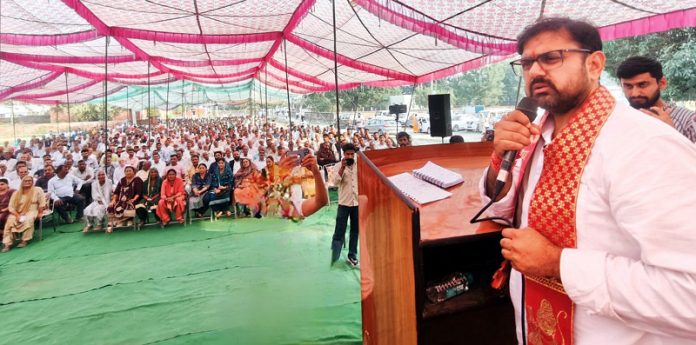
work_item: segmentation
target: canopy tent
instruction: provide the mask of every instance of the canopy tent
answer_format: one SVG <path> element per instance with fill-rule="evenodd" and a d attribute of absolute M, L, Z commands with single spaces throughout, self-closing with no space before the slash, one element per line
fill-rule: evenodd
<path fill-rule="evenodd" d="M 115 93 L 123 93 L 128 85 L 159 85 L 158 89 L 168 82 L 183 80 L 206 85 L 247 83 L 254 79 L 267 86 L 296 93 L 309 93 L 351 88 L 359 85 L 388 86 L 408 85 L 430 81 L 504 59 L 515 52 L 515 36 L 526 26 L 541 16 L 561 15 L 588 19 L 600 27 L 603 39 L 607 40 L 696 25 L 696 0 L 642 0 L 636 1 L 604 0 L 584 1 L 560 0 L 335 0 L 335 13 L 331 0 L 260 0 L 227 2 L 207 0 L 180 1 L 160 0 L 122 0 L 117 2 L 102 0 L 2 0 L 0 4 L 0 101 L 9 99 L 48 104 L 85 102 Z"/>
<path fill-rule="evenodd" d="M 204 104 L 236 104 L 248 102 L 251 94 L 258 94 L 259 85 L 254 86 L 251 81 L 239 83 L 213 86 L 182 80 L 173 82 L 168 85 L 159 85 L 152 87 L 148 90 L 147 86 L 132 85 L 108 96 L 108 105 L 132 109 L 158 108 L 163 109 L 173 109 L 183 105 L 185 107 Z M 286 95 L 284 90 L 269 88 L 268 95 L 270 100 L 285 99 Z M 89 101 L 94 104 L 104 104 L 103 97 Z"/>

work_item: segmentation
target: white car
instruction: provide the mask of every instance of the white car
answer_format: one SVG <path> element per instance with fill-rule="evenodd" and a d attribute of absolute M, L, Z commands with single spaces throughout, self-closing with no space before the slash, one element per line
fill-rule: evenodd
<path fill-rule="evenodd" d="M 452 131 L 456 132 L 464 130 L 469 131 L 481 131 L 480 119 L 476 115 L 472 114 L 458 114 L 453 117 L 451 122 L 452 126 Z"/>
<path fill-rule="evenodd" d="M 396 133 L 397 128 L 397 124 L 395 120 L 390 119 L 378 118 L 374 118 L 369 120 L 364 127 L 371 133 L 381 132 L 382 133 Z"/>

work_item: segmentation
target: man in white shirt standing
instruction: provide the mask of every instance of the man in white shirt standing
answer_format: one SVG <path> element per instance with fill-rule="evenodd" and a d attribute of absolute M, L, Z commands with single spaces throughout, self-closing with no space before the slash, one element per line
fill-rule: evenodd
<path fill-rule="evenodd" d="M 359 232 L 358 205 L 358 184 L 357 165 L 355 159 L 357 149 L 351 144 L 345 144 L 342 149 L 344 155 L 339 168 L 334 170 L 337 172 L 331 177 L 333 184 L 337 186 L 339 195 L 338 206 L 335 229 L 332 239 L 332 256 L 331 261 L 332 265 L 339 259 L 342 247 L 345 240 L 345 236 L 348 220 L 350 219 L 349 249 L 346 262 L 353 267 L 357 267 L 359 263 L 357 257 L 358 238 Z"/>
<path fill-rule="evenodd" d="M 48 192 L 54 203 L 55 211 L 63 218 L 66 223 L 71 224 L 73 221 L 69 215 L 66 208 L 68 204 L 74 205 L 76 210 L 76 215 L 75 220 L 79 220 L 82 219 L 84 208 L 85 206 L 83 197 L 77 192 L 82 188 L 83 181 L 73 175 L 69 174 L 63 165 L 59 165 L 56 169 L 56 175 L 48 183 Z"/>
<path fill-rule="evenodd" d="M 534 344 L 570 343 L 579 345 L 692 344 L 696 341 L 696 235 L 693 229 L 693 217 L 696 194 L 685 192 L 696 188 L 696 146 L 666 124 L 658 122 L 615 100 L 598 82 L 605 63 L 599 32 L 589 24 L 564 18 L 546 18 L 525 29 L 518 39 L 518 52 L 523 58 L 512 63 L 518 74 L 525 78 L 525 92 L 549 112 L 534 124 L 520 111 L 513 111 L 495 125 L 494 151 L 489 167 L 480 182 L 483 203 L 495 198 L 488 214 L 506 219 L 518 227 L 503 229 L 502 254 L 511 264 L 510 292 L 516 314 L 518 342 Z M 496 181 L 503 153 L 512 150 L 521 150 L 506 183 Z"/>

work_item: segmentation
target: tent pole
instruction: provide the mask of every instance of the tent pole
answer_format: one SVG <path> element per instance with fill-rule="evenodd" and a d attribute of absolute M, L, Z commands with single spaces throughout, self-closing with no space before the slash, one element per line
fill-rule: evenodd
<path fill-rule="evenodd" d="M 181 94 L 182 92 L 181 98 L 182 116 L 182 118 L 186 119 L 185 110 L 185 98 L 184 81 L 182 78 L 181 83 Z"/>
<path fill-rule="evenodd" d="M 151 130 L 151 116 L 150 111 L 151 105 L 150 100 L 151 102 L 151 97 L 150 90 L 151 92 L 150 73 L 150 67 L 151 65 L 149 60 L 148 63 L 148 77 L 147 81 L 148 85 L 148 92 L 147 111 L 148 131 L 148 137 L 150 138 L 152 137 Z"/>
<path fill-rule="evenodd" d="M 126 89 L 126 108 L 128 116 L 129 121 L 131 121 L 133 120 L 131 114 L 131 112 L 129 106 L 129 87 L 127 84 Z M 138 124 L 134 124 L 134 126 L 136 125 Z"/>
<path fill-rule="evenodd" d="M 105 150 L 109 149 L 108 148 L 108 108 L 107 110 L 108 104 L 108 48 L 110 37 L 106 35 L 105 40 L 105 58 L 104 81 L 104 136 Z"/>
<path fill-rule="evenodd" d="M 283 43 L 284 45 L 284 50 L 283 48 L 284 53 L 285 65 L 286 85 L 287 97 L 288 107 L 288 111 L 289 125 L 288 129 L 292 129 L 292 120 L 291 107 L 289 91 L 289 81 L 287 69 L 288 69 L 287 54 L 287 43 L 286 45 L 287 40 L 284 39 Z"/>
<path fill-rule="evenodd" d="M 14 141 L 13 145 L 17 145 L 16 130 L 15 123 L 14 104 L 14 100 L 12 100 L 11 102 L 10 100 L 11 108 L 11 120 L 13 129 L 13 133 Z"/>
<path fill-rule="evenodd" d="M 168 113 L 169 101 L 168 103 L 169 98 L 170 82 L 169 78 L 170 78 L 168 73 L 167 89 L 166 98 L 165 118 L 166 120 L 166 127 L 168 131 L 169 129 L 169 124 Z"/>
<path fill-rule="evenodd" d="M 340 121 L 340 107 L 339 92 L 337 58 L 337 38 L 336 15 L 336 5 L 335 7 L 336 0 L 332 0 L 333 29 L 333 41 L 334 64 L 335 86 L 336 110 L 336 120 L 338 135 L 337 141 L 340 145 L 341 132 Z M 339 161 L 341 160 L 342 150 L 338 150 L 338 157 Z"/>
<path fill-rule="evenodd" d="M 255 119 L 254 114 L 254 102 L 253 83 L 253 78 L 249 89 L 249 97 L 248 99 L 250 103 L 250 116 L 252 120 L 252 123 Z"/>
<path fill-rule="evenodd" d="M 414 82 L 413 86 L 412 91 L 411 97 L 409 101 L 409 105 L 407 111 L 406 126 L 404 126 L 404 130 L 405 132 L 405 128 L 408 124 L 408 122 L 410 118 L 410 114 L 413 101 L 413 100 L 415 97 L 415 93 L 417 86 L 418 85 Z M 398 127 L 398 122 L 397 125 Z"/>
<path fill-rule="evenodd" d="M 259 100 L 258 105 L 260 109 L 261 107 L 263 102 L 263 98 L 262 93 L 260 82 L 259 83 Z M 259 119 L 257 115 L 257 127 L 258 127 L 261 121 L 260 118 Z M 258 116 L 258 111 L 257 114 Z"/>
<path fill-rule="evenodd" d="M 65 80 L 66 100 L 67 107 L 68 123 L 68 132 L 71 133 L 71 118 L 70 105 L 68 87 L 68 73 L 64 71 L 65 76 Z M 71 144 L 72 140 L 72 136 L 70 133 L 69 141 Z"/>
<path fill-rule="evenodd" d="M 267 72 L 267 68 L 264 69 L 265 77 L 265 85 L 264 90 L 265 88 L 265 123 L 267 126 L 268 122 L 268 84 L 267 79 L 268 81 Z"/>

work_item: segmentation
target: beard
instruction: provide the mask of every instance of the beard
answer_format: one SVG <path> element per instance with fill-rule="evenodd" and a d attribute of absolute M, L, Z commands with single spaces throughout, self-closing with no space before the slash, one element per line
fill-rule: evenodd
<path fill-rule="evenodd" d="M 636 109 L 648 109 L 654 106 L 661 96 L 659 88 L 656 93 L 651 97 L 640 96 L 636 97 L 632 97 L 628 99 L 631 106 Z"/>
<path fill-rule="evenodd" d="M 542 78 L 535 78 L 530 84 L 530 93 L 537 102 L 539 106 L 552 114 L 565 114 L 580 105 L 584 100 L 586 94 L 589 89 L 589 85 L 581 85 L 582 81 L 575 82 L 572 86 L 572 90 L 564 93 L 560 92 L 556 86 L 549 80 Z M 541 94 L 534 94 L 533 87 L 534 89 L 535 84 L 541 84 L 547 86 L 547 91 Z"/>
<path fill-rule="evenodd" d="M 575 78 L 567 88 L 568 91 L 563 92 L 559 91 L 555 84 L 550 80 L 540 77 L 533 79 L 530 83 L 528 93 L 531 97 L 535 99 L 540 107 L 555 115 L 562 115 L 577 107 L 585 100 L 591 89 L 591 82 L 588 78 L 588 72 L 584 65 L 578 74 L 578 78 Z M 534 88 L 535 84 L 541 84 L 547 87 L 547 90 L 541 94 L 534 94 Z"/>

